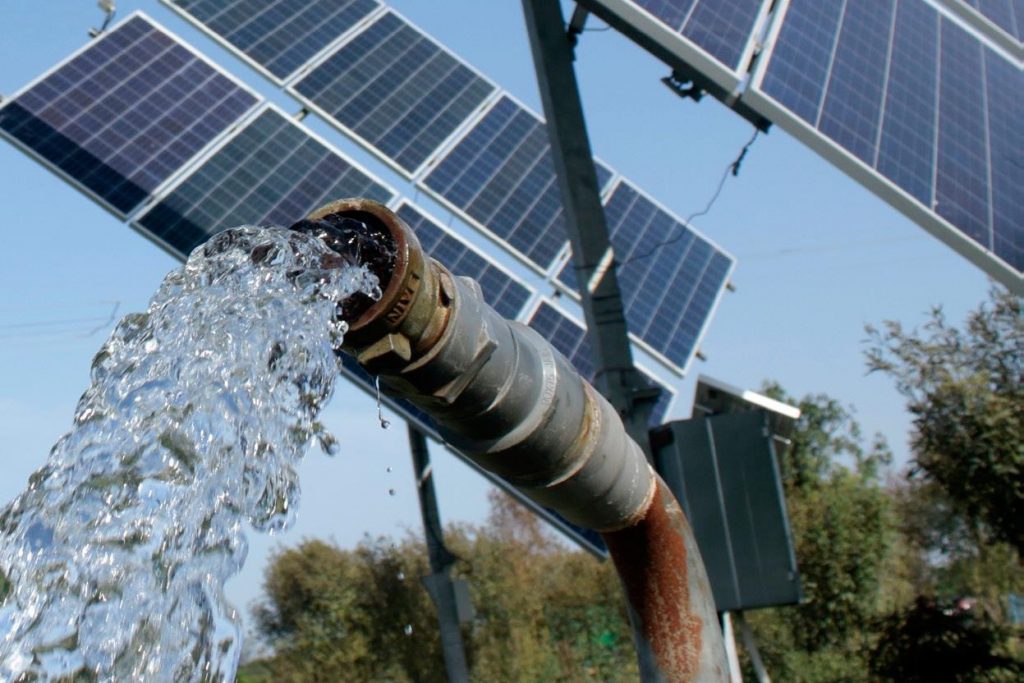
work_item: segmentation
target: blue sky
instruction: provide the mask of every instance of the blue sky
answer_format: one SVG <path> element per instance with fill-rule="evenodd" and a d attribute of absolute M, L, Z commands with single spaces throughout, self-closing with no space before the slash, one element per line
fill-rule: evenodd
<path fill-rule="evenodd" d="M 863 325 L 896 318 L 911 326 L 922 322 L 929 307 L 940 303 L 956 321 L 985 297 L 989 280 L 978 270 L 779 129 L 759 138 L 710 214 L 695 225 L 738 258 L 734 292 L 726 294 L 701 346 L 708 361 L 694 363 L 673 409 L 673 417 L 687 417 L 696 375 L 701 372 L 735 385 L 756 389 L 766 378 L 779 380 L 791 393 L 826 392 L 855 407 L 865 433 L 881 432 L 904 461 L 909 422 L 901 400 L 884 377 L 864 375 Z M 143 309 L 159 281 L 176 262 L 9 144 L 0 143 L 0 220 L 3 238 L 0 260 L 0 505 L 14 497 L 70 422 L 75 402 L 87 384 L 90 359 L 111 329 L 110 314 Z M 700 209 L 751 131 L 748 124 L 709 97 L 699 104 L 678 99 L 658 81 L 668 69 L 611 30 L 585 33 L 576 62 L 593 146 L 598 155 L 682 217 Z M 420 533 L 419 519 L 404 431 L 399 420 L 386 432 L 377 425 L 375 402 L 344 382 L 324 420 L 342 441 L 342 453 L 333 459 L 311 451 L 303 470 L 303 499 L 296 528 L 277 538 L 251 538 L 250 561 L 228 591 L 241 608 L 256 596 L 269 548 L 308 536 L 328 537 L 349 546 L 365 535 Z M 463 0 L 394 0 L 391 5 L 535 110 L 540 109 L 519 3 Z M 8 96 L 88 40 L 87 31 L 102 19 L 92 0 L 6 3 L 0 35 L 0 94 Z M 289 97 L 155 0 L 121 1 L 119 17 L 139 8 L 292 113 L 299 108 Z M 486 484 L 442 448 L 433 448 L 443 519 L 478 521 L 485 515 Z M 311 117 L 306 124 L 409 196 L 415 193 L 404 181 L 325 124 Z"/>

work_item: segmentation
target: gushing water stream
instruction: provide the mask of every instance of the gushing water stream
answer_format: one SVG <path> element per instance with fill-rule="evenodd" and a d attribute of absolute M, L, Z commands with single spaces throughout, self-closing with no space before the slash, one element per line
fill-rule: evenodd
<path fill-rule="evenodd" d="M 223 596 L 223 583 L 240 569 L 246 555 L 245 524 L 261 531 L 286 529 L 294 517 L 299 489 L 295 467 L 314 438 L 331 454 L 337 447 L 316 418 L 331 395 L 339 369 L 333 349 L 339 346 L 346 326 L 335 319 L 337 303 L 357 292 L 373 295 L 377 279 L 364 268 L 346 263 L 312 236 L 276 229 L 241 228 L 222 233 L 193 253 L 186 264 L 168 275 L 145 312 L 124 317 L 94 359 L 90 384 L 75 410 L 73 428 L 55 444 L 45 465 L 31 476 L 27 489 L 0 513 L 0 567 L 13 586 L 0 611 L 0 680 L 233 681 L 240 649 L 239 618 Z"/>

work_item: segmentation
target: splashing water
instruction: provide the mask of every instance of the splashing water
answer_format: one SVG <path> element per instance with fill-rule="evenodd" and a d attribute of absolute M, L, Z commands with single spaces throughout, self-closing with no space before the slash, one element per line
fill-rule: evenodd
<path fill-rule="evenodd" d="M 0 613 L 0 680 L 233 681 L 240 650 L 239 617 L 223 596 L 223 583 L 240 569 L 247 551 L 243 522 L 263 532 L 285 529 L 293 519 L 299 492 L 295 468 L 313 438 L 332 454 L 337 445 L 315 418 L 332 393 L 339 368 L 333 349 L 339 346 L 346 325 L 335 320 L 337 303 L 356 292 L 372 293 L 377 279 L 366 269 L 347 264 L 312 236 L 275 229 L 240 228 L 222 233 L 194 251 L 185 265 L 167 276 L 145 313 L 124 317 L 93 361 L 90 384 L 76 408 L 73 429 L 55 444 L 45 465 L 32 476 L 27 489 L 0 513 L 0 568 L 13 584 Z"/>

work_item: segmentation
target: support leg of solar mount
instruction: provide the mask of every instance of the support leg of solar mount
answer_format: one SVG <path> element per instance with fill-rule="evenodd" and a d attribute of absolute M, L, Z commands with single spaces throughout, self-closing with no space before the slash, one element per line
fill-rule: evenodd
<path fill-rule="evenodd" d="M 631 437 L 651 456 L 648 434 L 648 419 L 659 392 L 634 367 L 615 265 L 574 69 L 573 39 L 568 35 L 560 2 L 556 0 L 523 0 L 524 13 L 559 184 L 575 271 L 593 357 L 596 387 L 618 411 Z"/>
<path fill-rule="evenodd" d="M 444 545 L 442 528 L 432 476 L 432 471 L 426 437 L 410 423 L 408 433 L 430 565 L 432 574 L 423 579 L 437 610 L 444 659 L 449 683 L 468 683 L 469 677 L 458 613 L 457 601 L 453 582 L 450 576 L 450 569 L 456 559 Z"/>

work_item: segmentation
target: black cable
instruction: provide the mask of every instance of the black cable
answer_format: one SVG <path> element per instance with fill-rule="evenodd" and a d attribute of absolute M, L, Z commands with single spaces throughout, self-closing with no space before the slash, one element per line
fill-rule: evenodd
<path fill-rule="evenodd" d="M 704 208 L 687 216 L 684 221 L 684 228 L 688 229 L 691 222 L 696 218 L 708 214 L 713 207 L 720 195 L 729 176 L 738 176 L 741 165 L 751 147 L 758 137 L 760 130 L 755 128 L 754 133 L 742 148 L 737 156 L 726 168 L 715 190 Z M 662 248 L 678 241 L 685 236 L 686 231 L 680 231 L 677 235 L 658 243 L 642 254 L 633 256 L 618 264 L 619 269 L 632 262 L 647 258 Z"/>

